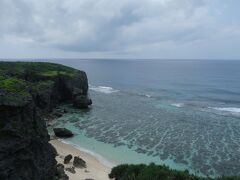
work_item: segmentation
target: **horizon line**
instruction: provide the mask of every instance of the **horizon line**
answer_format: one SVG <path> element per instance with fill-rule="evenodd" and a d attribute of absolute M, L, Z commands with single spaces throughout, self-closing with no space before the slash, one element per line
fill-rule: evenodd
<path fill-rule="evenodd" d="M 231 61 L 239 61 L 240 59 L 234 58 L 228 58 L 230 59 L 224 58 L 208 58 L 210 59 L 204 58 L 60 58 L 54 57 L 56 58 L 0 58 L 0 61 L 9 61 L 13 60 L 20 61 L 36 61 L 41 60 L 39 61 L 52 60 L 200 60 L 204 61 L 208 60 L 215 61 L 222 61 L 226 60 Z"/>

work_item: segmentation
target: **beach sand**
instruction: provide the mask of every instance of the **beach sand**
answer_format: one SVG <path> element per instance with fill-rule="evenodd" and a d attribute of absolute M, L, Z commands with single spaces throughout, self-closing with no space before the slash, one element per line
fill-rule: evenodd
<path fill-rule="evenodd" d="M 71 154 L 74 158 L 74 156 L 78 156 L 82 158 L 86 163 L 87 167 L 82 169 L 79 168 L 75 168 L 76 172 L 77 173 L 73 174 L 65 170 L 66 174 L 68 175 L 70 180 L 83 180 L 87 179 L 102 180 L 108 180 L 108 174 L 110 173 L 111 169 L 111 168 L 106 166 L 103 164 L 95 157 L 85 152 L 79 150 L 68 144 L 66 144 L 58 140 L 51 140 L 50 142 L 56 149 L 59 155 L 56 158 L 57 162 L 63 164 L 64 157 L 69 154 Z M 73 165 L 73 158 L 69 164 L 64 164 L 65 168 L 68 167 L 72 167 Z"/>

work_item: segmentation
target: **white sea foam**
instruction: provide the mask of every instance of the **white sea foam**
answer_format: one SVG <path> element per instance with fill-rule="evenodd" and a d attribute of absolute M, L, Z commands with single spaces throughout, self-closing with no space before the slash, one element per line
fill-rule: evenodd
<path fill-rule="evenodd" d="M 79 145 L 74 144 L 70 142 L 67 142 L 62 139 L 60 139 L 61 142 L 72 146 L 77 149 L 90 155 L 93 156 L 100 162 L 104 165 L 110 168 L 112 168 L 118 164 L 113 162 L 112 162 L 108 160 L 99 154 L 97 154 L 97 153 L 84 148 L 79 146 Z"/>
<path fill-rule="evenodd" d="M 109 94 L 117 92 L 118 92 L 120 91 L 112 88 L 113 87 L 101 86 L 91 86 L 88 88 L 94 91 L 101 92 L 102 93 Z"/>
<path fill-rule="evenodd" d="M 153 97 L 152 96 L 148 94 L 146 94 L 138 93 L 139 96 L 143 96 L 149 98 Z"/>
<path fill-rule="evenodd" d="M 151 95 L 147 94 L 145 94 L 146 97 L 151 98 Z"/>
<path fill-rule="evenodd" d="M 179 108 L 184 106 L 184 103 L 175 103 L 171 104 L 171 106 L 178 107 L 179 107 Z"/>
<path fill-rule="evenodd" d="M 229 112 L 233 114 L 240 114 L 240 108 L 234 107 L 209 107 L 212 109 L 219 111 Z"/>

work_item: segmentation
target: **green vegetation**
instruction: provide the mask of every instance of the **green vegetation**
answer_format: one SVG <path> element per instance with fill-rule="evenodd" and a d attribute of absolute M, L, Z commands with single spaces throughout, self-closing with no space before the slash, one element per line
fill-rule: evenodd
<path fill-rule="evenodd" d="M 213 180 L 213 178 L 208 178 L 200 177 L 193 175 L 192 175 L 187 171 L 183 171 L 173 170 L 166 166 L 158 165 L 154 165 L 156 164 L 152 163 L 149 165 L 142 164 L 138 165 L 131 165 L 125 164 L 114 167 L 109 175 L 110 178 L 117 180 Z M 220 178 L 215 178 L 215 180 L 240 180 L 240 177 L 222 177 Z"/>
<path fill-rule="evenodd" d="M 0 74 L 4 74 L 12 76 L 22 77 L 24 75 L 31 75 L 29 74 L 36 76 L 56 76 L 60 74 L 72 76 L 78 73 L 79 71 L 75 69 L 62 65 L 53 63 L 37 62 L 0 62 Z"/>
<path fill-rule="evenodd" d="M 14 77 L 8 77 L 0 76 L 0 88 L 1 88 L 11 91 L 15 92 L 22 91 L 26 89 L 26 85 L 27 85 L 25 81 L 20 79 L 18 79 Z"/>
<path fill-rule="evenodd" d="M 48 77 L 52 77 L 62 75 L 70 76 L 73 77 L 75 75 L 74 72 L 70 73 L 71 72 L 59 71 L 46 71 L 48 72 L 44 72 L 40 74 L 40 75 Z"/>
<path fill-rule="evenodd" d="M 28 83 L 25 81 L 21 79 L 18 79 L 14 77 L 5 77 L 0 75 L 0 89 L 6 93 L 12 93 L 16 95 L 17 94 L 21 95 L 22 96 L 30 96 L 29 92 L 28 91 Z"/>
<path fill-rule="evenodd" d="M 47 90 L 52 88 L 54 84 L 54 79 L 60 76 L 64 76 L 73 77 L 79 75 L 80 71 L 63 65 L 51 63 L 39 62 L 0 62 L 0 104 L 12 104 L 17 105 L 27 102 L 31 97 L 31 93 L 38 93 L 36 92 Z"/>

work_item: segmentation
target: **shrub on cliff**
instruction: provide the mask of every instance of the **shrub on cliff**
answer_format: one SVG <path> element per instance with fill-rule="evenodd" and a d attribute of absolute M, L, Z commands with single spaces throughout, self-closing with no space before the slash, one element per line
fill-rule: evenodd
<path fill-rule="evenodd" d="M 187 171 L 183 171 L 173 170 L 166 166 L 162 165 L 156 165 L 152 163 L 149 165 L 142 164 L 138 165 L 131 165 L 125 164 L 114 167 L 109 175 L 109 178 L 117 180 L 213 180 L 212 178 L 208 178 L 198 177 L 194 175 L 192 175 Z M 240 177 L 222 177 L 220 178 L 216 178 L 216 180 L 240 180 Z"/>
<path fill-rule="evenodd" d="M 160 179 L 169 180 L 175 179 L 178 180 L 199 180 L 201 179 L 197 177 L 189 174 L 188 171 L 180 171 L 172 170 L 165 166 L 160 166 L 152 163 L 149 165 L 142 164 L 138 165 L 130 165 L 124 164 L 126 165 L 120 165 L 116 167 L 114 167 L 109 175 L 110 178 L 114 178 L 117 180 L 145 180 L 149 179 L 154 180 L 162 180 Z"/>

